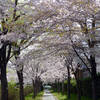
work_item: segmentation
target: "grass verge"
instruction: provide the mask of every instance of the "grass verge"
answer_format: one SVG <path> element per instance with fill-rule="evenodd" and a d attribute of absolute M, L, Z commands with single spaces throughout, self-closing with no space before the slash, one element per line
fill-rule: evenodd
<path fill-rule="evenodd" d="M 35 99 L 31 98 L 33 97 L 33 93 L 31 93 L 25 97 L 25 100 L 42 100 L 42 99 L 44 92 L 43 91 L 41 92 L 37 95 Z"/>
<path fill-rule="evenodd" d="M 58 100 L 77 100 L 77 95 L 75 94 L 71 94 L 71 98 L 69 99 L 67 99 L 67 95 L 66 94 L 68 93 L 61 94 L 63 93 L 59 93 L 52 91 L 50 92 L 56 97 L 57 97 Z M 81 100 L 91 100 L 91 98 L 85 97 L 83 95 Z"/>

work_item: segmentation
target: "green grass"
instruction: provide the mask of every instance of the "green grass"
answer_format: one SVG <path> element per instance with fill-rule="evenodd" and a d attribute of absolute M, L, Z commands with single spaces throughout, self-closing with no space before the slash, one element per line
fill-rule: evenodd
<path fill-rule="evenodd" d="M 55 97 L 57 97 L 58 100 L 68 100 L 67 98 L 67 94 L 66 96 L 67 93 L 61 94 L 63 93 L 59 93 L 52 91 L 51 91 Z M 77 95 L 75 94 L 71 94 L 71 96 L 70 100 L 77 100 Z M 87 97 L 82 96 L 82 99 L 80 100 L 93 100 Z"/>
<path fill-rule="evenodd" d="M 33 97 L 33 93 L 31 93 L 25 97 L 25 100 L 42 100 L 42 97 L 44 92 L 43 91 L 41 92 L 37 95 L 35 99 L 31 98 Z"/>

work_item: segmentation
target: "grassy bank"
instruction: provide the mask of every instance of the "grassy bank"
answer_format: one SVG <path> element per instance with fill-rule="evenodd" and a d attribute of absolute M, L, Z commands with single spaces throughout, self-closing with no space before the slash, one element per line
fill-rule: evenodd
<path fill-rule="evenodd" d="M 25 100 L 42 100 L 42 99 L 44 92 L 43 91 L 41 92 L 37 95 L 35 99 L 31 98 L 33 97 L 33 93 L 31 93 L 25 97 Z"/>
<path fill-rule="evenodd" d="M 58 100 L 68 100 L 67 98 L 67 94 L 66 96 L 67 93 L 61 94 L 63 93 L 59 93 L 52 91 L 51 91 L 54 96 L 57 97 Z M 71 94 L 71 96 L 70 100 L 77 100 L 77 95 L 75 94 Z M 92 100 L 90 98 L 82 96 L 82 100 Z"/>
<path fill-rule="evenodd" d="M 10 82 L 8 84 L 8 100 L 19 100 L 19 85 L 16 85 L 16 83 Z M 24 87 L 24 96 L 27 97 L 27 95 L 28 95 L 33 92 L 33 87 L 30 85 L 28 85 Z M 1 100 L 1 85 L 0 87 L 0 100 Z"/>

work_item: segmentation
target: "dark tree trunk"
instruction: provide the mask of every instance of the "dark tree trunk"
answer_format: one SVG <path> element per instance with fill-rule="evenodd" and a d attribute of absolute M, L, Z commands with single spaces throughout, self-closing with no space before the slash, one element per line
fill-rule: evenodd
<path fill-rule="evenodd" d="M 77 90 L 78 96 L 78 100 L 81 100 L 81 87 L 80 80 L 77 80 Z"/>
<path fill-rule="evenodd" d="M 41 89 L 42 86 L 40 78 L 38 79 L 39 83 L 39 91 L 40 93 Z"/>
<path fill-rule="evenodd" d="M 37 82 L 37 95 L 40 91 L 40 82 L 38 77 Z"/>
<path fill-rule="evenodd" d="M 38 80 L 38 92 L 42 91 L 41 90 L 41 87 L 40 80 Z"/>
<path fill-rule="evenodd" d="M 64 81 L 62 81 L 62 93 L 64 93 Z"/>
<path fill-rule="evenodd" d="M 36 86 L 35 84 L 36 90 L 36 96 L 40 91 L 40 81 L 39 77 L 36 77 L 36 83 L 35 81 Z"/>
<path fill-rule="evenodd" d="M 0 50 L 0 62 L 1 76 L 1 100 L 8 100 L 8 85 L 7 78 L 6 69 L 8 61 L 10 56 L 11 50 L 11 45 L 9 45 L 9 47 L 7 55 L 6 54 L 6 48 L 8 44 L 4 44 Z"/>
<path fill-rule="evenodd" d="M 96 89 L 97 89 L 96 85 L 97 87 L 96 82 L 97 84 L 97 79 L 96 66 L 95 57 L 90 56 L 90 61 L 91 67 L 92 79 L 92 90 L 93 100 L 97 100 Z"/>
<path fill-rule="evenodd" d="M 8 86 L 6 74 L 6 65 L 3 65 L 2 63 L 1 70 L 1 100 L 8 100 Z"/>
<path fill-rule="evenodd" d="M 57 86 L 57 90 L 56 90 L 59 94 L 59 86 L 58 81 L 56 82 Z"/>
<path fill-rule="evenodd" d="M 91 56 L 90 54 L 90 60 L 91 70 L 92 84 L 92 90 L 93 100 L 97 100 L 96 89 L 97 76 L 96 69 L 96 65 L 95 56 L 94 52 L 96 51 L 91 51 L 94 49 L 95 43 L 95 38 L 94 40 L 93 36 L 88 40 L 88 44 L 90 49 Z M 94 16 L 93 15 L 92 28 L 93 28 L 92 35 L 96 35 L 95 34 L 95 31 L 94 30 L 96 25 L 94 24 L 96 23 L 95 20 Z M 95 37 L 96 36 L 94 36 L 94 37 Z"/>
<path fill-rule="evenodd" d="M 32 81 L 33 85 L 33 98 L 37 97 L 36 96 L 36 83 L 33 79 Z"/>
<path fill-rule="evenodd" d="M 41 87 L 40 90 L 43 91 L 43 85 L 41 81 L 40 82 Z"/>
<path fill-rule="evenodd" d="M 96 80 L 94 79 L 92 79 L 92 92 L 93 100 L 97 100 L 96 91 Z"/>
<path fill-rule="evenodd" d="M 23 78 L 23 65 L 19 66 L 21 65 L 17 65 L 17 67 L 22 67 L 18 72 L 17 70 L 17 74 L 19 82 L 19 89 L 20 91 L 19 92 L 20 100 L 25 100 L 24 95 L 24 88 L 23 83 L 24 85 Z M 20 52 L 20 47 L 15 47 L 17 48 L 14 52 L 16 61 L 18 58 L 20 61 L 20 56 L 19 58 Z M 17 1 L 18 0 L 16 0 L 16 1 Z"/>
<path fill-rule="evenodd" d="M 60 85 L 59 78 L 57 82 L 57 88 L 59 94 L 60 91 Z"/>
<path fill-rule="evenodd" d="M 35 93 L 37 97 L 38 89 L 38 81 L 36 77 L 35 86 L 35 91 L 37 93 Z"/>
<path fill-rule="evenodd" d="M 67 91 L 68 99 L 70 99 L 70 70 L 68 65 L 67 69 L 68 73 L 68 80 L 67 87 Z"/>
<path fill-rule="evenodd" d="M 1 77 L 1 100 L 8 100 L 8 85 L 6 71 L 7 64 L 9 60 L 11 52 L 11 43 L 8 41 L 2 41 L 4 40 L 1 41 L 3 45 L 2 46 L 0 49 L 0 63 Z M 1 21 L 2 25 L 2 30 L 1 28 L 2 34 L 0 35 L 6 35 L 8 31 L 7 27 L 6 29 L 4 25 L 5 23 L 4 19 Z M 8 52 L 7 49 L 7 45 L 8 47 Z"/>
<path fill-rule="evenodd" d="M 23 79 L 23 70 L 19 70 L 21 71 L 17 71 L 17 73 L 19 81 L 20 91 L 19 96 L 20 94 L 20 100 L 25 100 L 24 97 L 24 92 Z"/>
<path fill-rule="evenodd" d="M 33 91 L 33 98 L 35 98 L 35 94 L 34 96 L 35 93 L 34 92 L 35 88 L 34 90 L 35 86 L 35 84 L 33 79 L 32 79 Z"/>
<path fill-rule="evenodd" d="M 78 100 L 81 100 L 81 83 L 79 77 L 79 73 L 78 69 L 76 73 L 74 73 L 74 75 L 76 80 L 77 86 L 77 90 Z"/>

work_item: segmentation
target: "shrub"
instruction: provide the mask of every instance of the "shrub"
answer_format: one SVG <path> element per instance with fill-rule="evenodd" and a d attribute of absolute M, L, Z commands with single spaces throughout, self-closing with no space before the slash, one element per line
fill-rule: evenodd
<path fill-rule="evenodd" d="M 81 94 L 82 96 L 86 96 L 86 97 L 92 97 L 92 80 L 91 77 L 84 78 L 80 80 L 81 81 Z M 76 84 L 76 80 L 75 79 L 71 79 L 70 83 L 71 82 L 71 87 L 70 88 L 71 89 L 71 93 L 74 93 L 74 94 L 77 93 L 77 84 Z M 98 98 L 100 98 L 100 73 L 99 72 L 97 77 L 97 96 L 98 96 Z M 67 81 L 64 82 L 64 92 L 67 92 Z M 57 83 L 54 84 L 53 87 L 54 90 L 57 91 Z M 60 85 L 60 89 L 61 89 L 61 85 Z M 61 84 L 61 83 L 60 84 Z"/>
<path fill-rule="evenodd" d="M 15 83 L 8 83 L 8 100 L 18 100 L 19 98 L 19 89 L 17 88 Z"/>
<path fill-rule="evenodd" d="M 8 85 L 8 100 L 19 100 L 19 89 L 17 84 L 13 82 L 9 82 Z M 29 86 L 25 86 L 24 90 L 24 94 L 25 96 L 31 93 L 32 93 L 33 89 L 32 86 L 31 86 L 27 85 Z M 0 87 L 0 99 L 1 97 L 1 85 Z"/>
<path fill-rule="evenodd" d="M 26 96 L 31 93 L 33 92 L 33 87 L 31 85 L 27 85 L 26 87 L 25 85 L 24 92 L 25 97 Z"/>

